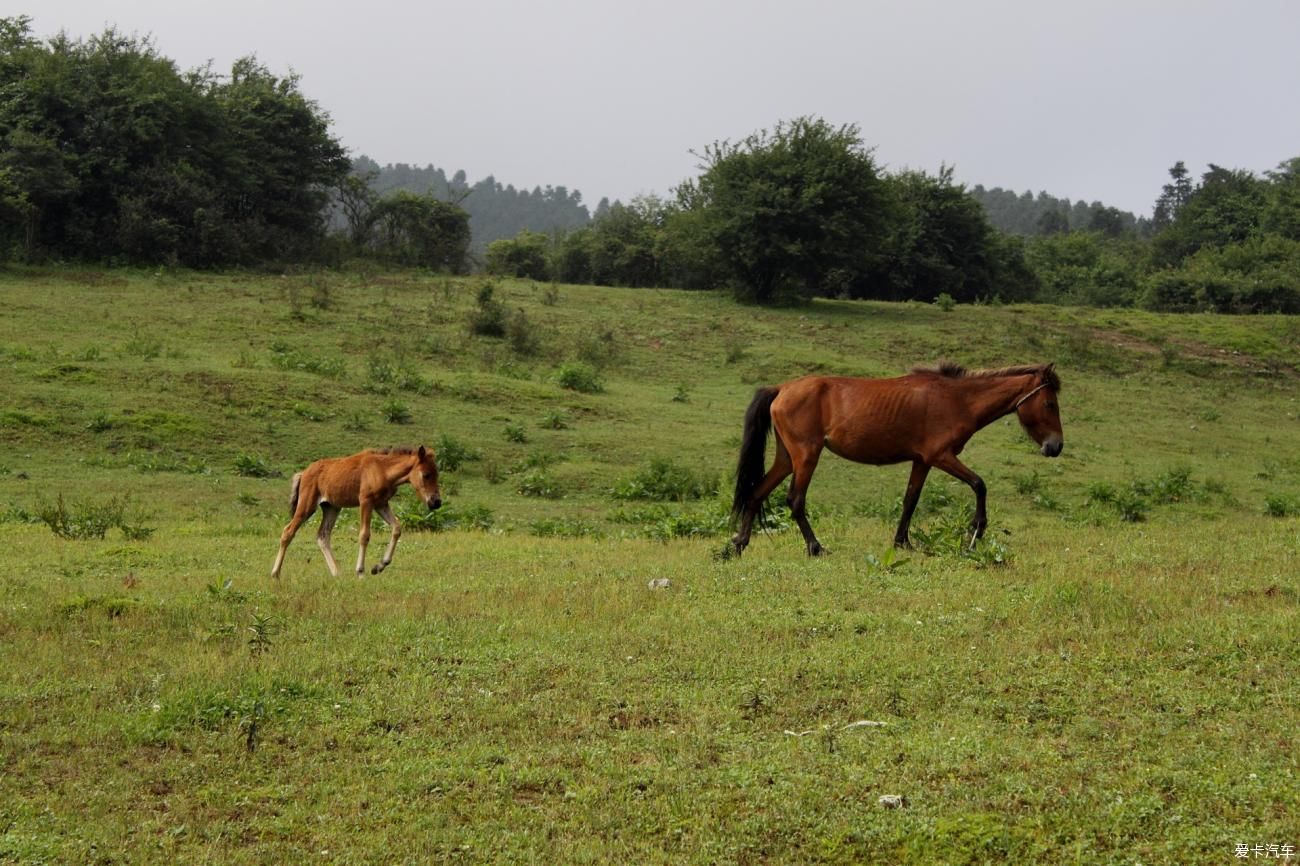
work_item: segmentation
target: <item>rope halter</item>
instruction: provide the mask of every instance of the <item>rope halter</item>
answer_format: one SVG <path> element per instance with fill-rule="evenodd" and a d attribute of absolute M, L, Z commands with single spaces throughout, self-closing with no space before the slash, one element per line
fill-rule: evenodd
<path fill-rule="evenodd" d="M 1013 408 L 1017 409 L 1031 397 L 1039 391 L 1046 387 L 1048 383 L 1044 382 L 1025 394 L 1016 402 Z"/>

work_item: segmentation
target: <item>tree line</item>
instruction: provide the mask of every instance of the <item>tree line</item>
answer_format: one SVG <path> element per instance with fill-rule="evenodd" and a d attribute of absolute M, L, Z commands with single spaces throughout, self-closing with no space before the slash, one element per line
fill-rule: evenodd
<path fill-rule="evenodd" d="M 0 18 L 0 252 L 6 260 L 54 260 L 214 267 L 344 263 L 356 257 L 460 273 L 476 268 L 539 280 L 728 291 L 744 302 L 773 303 L 816 297 L 973 301 L 1031 301 L 1231 312 L 1300 312 L 1300 157 L 1261 175 L 1212 165 L 1198 180 L 1177 162 L 1149 220 L 1100 205 L 962 186 L 951 170 L 885 172 L 855 127 L 804 116 L 734 141 L 716 141 L 699 150 L 700 174 L 683 181 L 668 197 L 644 196 L 627 203 L 602 201 L 590 215 L 578 192 L 561 186 L 519 190 L 488 177 L 471 185 L 464 173 L 349 159 L 321 107 L 301 93 L 297 76 L 276 76 L 253 57 L 241 58 L 224 74 L 207 67 L 182 72 L 147 40 L 109 30 L 88 40 L 32 37 L 27 17 Z"/>
<path fill-rule="evenodd" d="M 738 299 L 762 303 L 818 296 L 896 300 L 1030 301 L 1103 306 L 1138 306 L 1163 311 L 1300 312 L 1300 157 L 1262 175 L 1213 165 L 1196 182 L 1181 161 L 1176 163 L 1148 221 L 1100 204 L 1071 203 L 1042 194 L 1018 196 L 1021 230 L 1014 233 L 995 228 L 989 210 L 1008 203 L 1007 194 L 968 191 L 953 180 L 951 169 L 886 173 L 878 168 L 854 125 L 835 127 L 818 118 L 799 118 L 735 142 L 717 142 L 701 151 L 702 175 L 682 183 L 671 201 L 648 196 L 597 214 L 590 225 L 559 236 L 530 232 L 488 244 L 486 264 L 490 271 L 534 278 L 616 285 L 730 289 Z"/>

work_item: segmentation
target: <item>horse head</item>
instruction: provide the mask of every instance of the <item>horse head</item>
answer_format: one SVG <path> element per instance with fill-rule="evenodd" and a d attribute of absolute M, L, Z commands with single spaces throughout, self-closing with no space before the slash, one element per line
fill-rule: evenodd
<path fill-rule="evenodd" d="M 438 478 L 438 469 L 433 451 L 420 445 L 416 453 L 417 461 L 408 478 L 412 486 L 431 511 L 441 507 L 442 501 Z"/>
<path fill-rule="evenodd" d="M 1054 364 L 1046 364 L 1040 370 L 1036 384 L 1020 398 L 1015 407 L 1020 423 L 1033 440 L 1038 444 L 1043 455 L 1049 457 L 1058 457 L 1063 448 L 1063 436 L 1057 396 L 1060 389 L 1060 380 L 1054 370 Z"/>

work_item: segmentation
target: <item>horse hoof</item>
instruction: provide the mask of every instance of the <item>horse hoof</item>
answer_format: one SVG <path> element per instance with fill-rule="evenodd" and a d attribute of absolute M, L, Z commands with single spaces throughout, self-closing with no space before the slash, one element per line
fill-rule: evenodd
<path fill-rule="evenodd" d="M 808 547 L 808 555 L 812 557 L 817 557 L 826 555 L 830 552 L 819 544 L 813 544 Z"/>

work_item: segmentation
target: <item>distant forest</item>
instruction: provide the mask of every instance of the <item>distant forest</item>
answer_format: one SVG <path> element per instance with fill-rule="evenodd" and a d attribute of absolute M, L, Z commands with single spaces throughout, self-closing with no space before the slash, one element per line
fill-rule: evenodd
<path fill-rule="evenodd" d="M 401 163 L 381 165 L 363 154 L 352 162 L 353 175 L 367 179 L 371 189 L 380 197 L 401 190 L 459 205 L 469 216 L 472 250 L 481 254 L 491 241 L 513 237 L 525 230 L 549 234 L 565 232 L 586 225 L 592 217 L 578 190 L 570 191 L 564 186 L 533 187 L 532 191 L 502 184 L 490 175 L 470 185 L 464 170 L 458 170 L 449 179 L 443 169 L 428 165 L 422 168 Z M 606 209 L 610 206 L 606 199 L 597 209 Z"/>
<path fill-rule="evenodd" d="M 981 204 L 991 224 L 1001 231 L 1022 236 L 1032 236 L 1073 231 L 1098 231 L 1113 237 L 1132 234 L 1146 237 L 1151 233 L 1152 225 L 1150 220 L 1106 205 L 1098 201 L 1088 203 L 1082 200 L 1059 199 L 1041 190 L 1036 196 L 1028 191 L 1020 193 L 996 187 L 988 190 L 980 184 L 969 190 L 970 195 Z"/>

